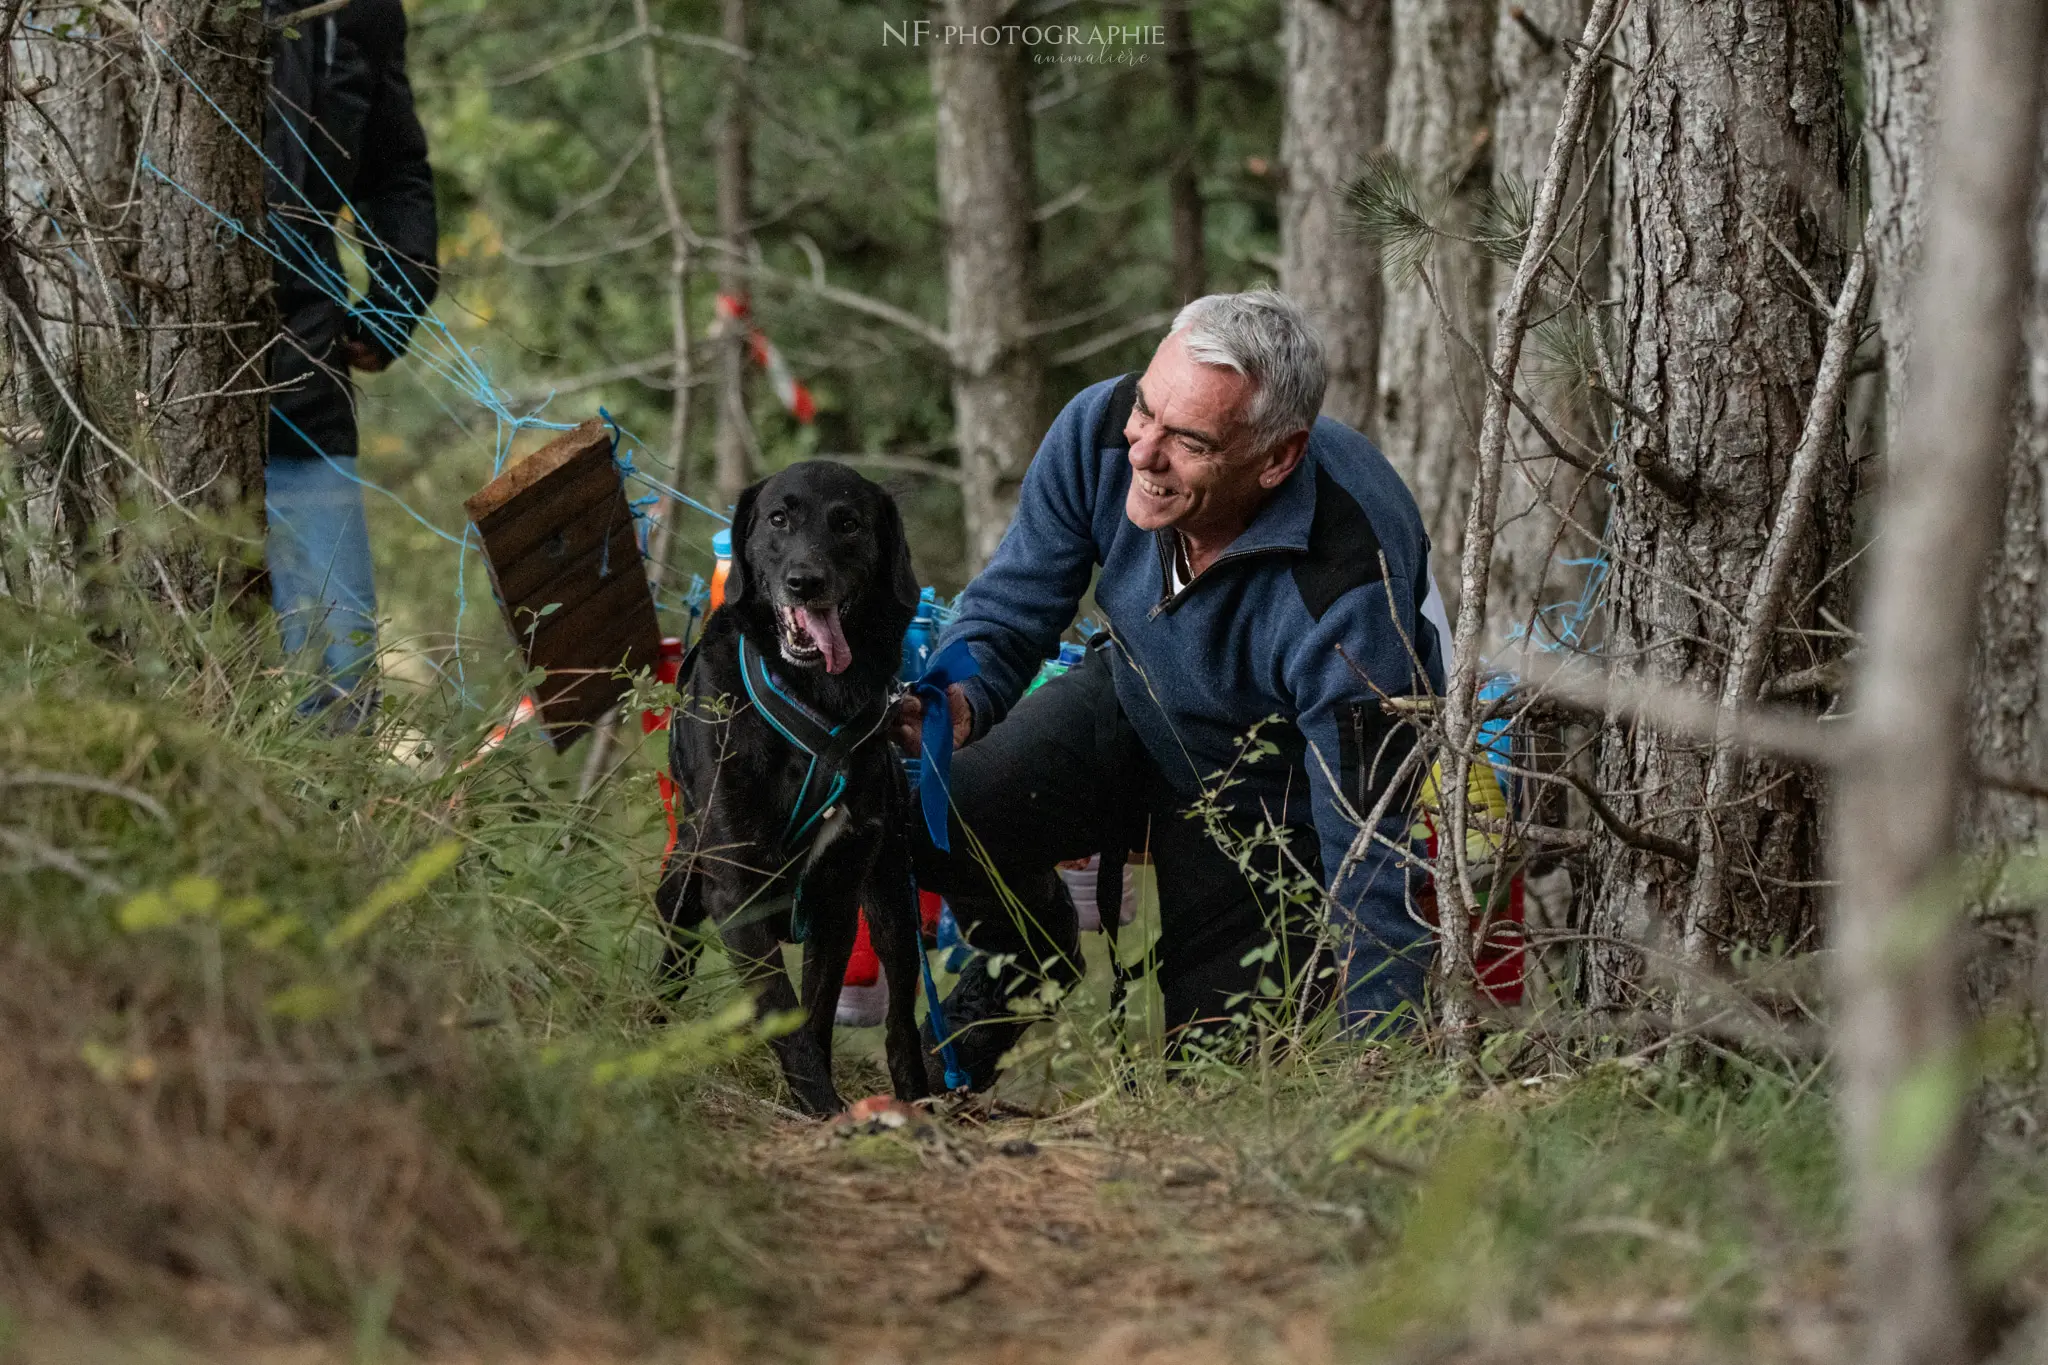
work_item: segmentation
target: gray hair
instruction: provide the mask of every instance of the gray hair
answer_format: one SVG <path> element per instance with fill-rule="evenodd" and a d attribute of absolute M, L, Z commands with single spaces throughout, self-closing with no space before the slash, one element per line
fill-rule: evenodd
<path fill-rule="evenodd" d="M 1199 363 L 1225 368 L 1245 376 L 1253 385 L 1253 398 L 1245 417 L 1256 451 L 1262 451 L 1295 432 L 1312 427 L 1320 410 L 1326 385 L 1326 369 L 1321 339 L 1297 303 L 1277 290 L 1263 288 L 1239 293 L 1207 295 L 1186 305 L 1177 315 L 1167 335 L 1185 332 L 1188 354 Z"/>

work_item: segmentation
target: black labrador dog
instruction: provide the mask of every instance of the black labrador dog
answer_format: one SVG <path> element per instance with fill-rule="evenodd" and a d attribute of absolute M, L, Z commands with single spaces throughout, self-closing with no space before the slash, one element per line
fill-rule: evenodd
<path fill-rule="evenodd" d="M 710 618 L 677 683 L 682 700 L 671 718 L 670 767 L 688 817 L 664 867 L 656 902 L 670 931 L 664 970 L 673 990 L 688 979 L 699 928 L 708 915 L 753 992 L 761 1015 L 797 1008 L 797 998 L 781 965 L 780 942 L 803 942 L 802 1026 L 772 1043 L 798 1107 L 818 1117 L 844 1108 L 831 1078 L 831 1031 L 861 906 L 890 988 L 885 1041 L 893 1088 L 906 1101 L 930 1093 L 915 1016 L 920 947 L 906 824 L 910 810 L 907 783 L 886 731 L 904 635 L 916 608 L 918 586 L 895 502 L 884 490 L 842 464 L 811 460 L 747 488 L 735 507 L 731 564 L 723 604 Z"/>

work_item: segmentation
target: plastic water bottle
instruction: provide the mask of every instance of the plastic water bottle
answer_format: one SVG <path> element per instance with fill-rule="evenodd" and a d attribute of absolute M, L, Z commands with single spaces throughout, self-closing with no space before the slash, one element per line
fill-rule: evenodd
<path fill-rule="evenodd" d="M 721 529 L 713 534 L 711 544 L 715 562 L 709 588 L 709 608 L 714 611 L 723 605 L 726 586 L 732 563 L 732 535 L 730 529 Z"/>
<path fill-rule="evenodd" d="M 932 655 L 938 632 L 936 593 L 934 587 L 926 586 L 921 591 L 916 614 L 904 637 L 899 677 L 906 683 L 914 683 L 925 673 Z"/>
<path fill-rule="evenodd" d="M 1056 656 L 1046 660 L 1024 694 L 1029 695 L 1047 682 L 1068 672 L 1085 658 L 1086 646 L 1063 641 Z"/>

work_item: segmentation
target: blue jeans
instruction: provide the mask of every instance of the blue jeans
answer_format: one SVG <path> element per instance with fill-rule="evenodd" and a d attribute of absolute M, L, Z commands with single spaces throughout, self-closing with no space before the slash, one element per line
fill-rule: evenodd
<path fill-rule="evenodd" d="M 267 553 L 274 605 L 285 652 L 317 675 L 321 687 L 307 702 L 307 709 L 318 709 L 361 686 L 372 675 L 376 651 L 376 602 L 372 561 L 361 485 L 355 481 L 355 457 L 276 457 L 266 465 Z"/>

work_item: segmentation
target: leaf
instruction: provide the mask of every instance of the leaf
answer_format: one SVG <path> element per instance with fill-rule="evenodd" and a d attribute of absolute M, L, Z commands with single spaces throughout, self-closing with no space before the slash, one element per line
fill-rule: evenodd
<path fill-rule="evenodd" d="M 167 892 L 172 903 L 190 915 L 203 914 L 213 909 L 220 897 L 221 887 L 216 879 L 201 875 L 189 875 L 173 882 Z"/>
<path fill-rule="evenodd" d="M 357 940 L 393 909 L 417 896 L 455 865 L 464 849 L 460 840 L 447 838 L 414 857 L 402 873 L 376 888 L 364 902 L 326 935 L 325 944 L 330 949 L 345 946 Z"/>
<path fill-rule="evenodd" d="M 171 927 L 182 921 L 184 915 L 162 892 L 151 890 L 134 895 L 120 907 L 116 914 L 117 922 L 124 931 L 134 933 L 152 929 Z"/>
<path fill-rule="evenodd" d="M 307 982 L 289 987 L 271 996 L 266 1002 L 266 1010 L 273 1015 L 304 1021 L 309 1021 L 331 1014 L 344 1000 L 342 992 L 331 986 Z"/>
<path fill-rule="evenodd" d="M 305 927 L 302 917 L 295 913 L 288 912 L 271 919 L 251 931 L 249 935 L 249 942 L 259 950 L 272 951 L 279 947 L 288 939 Z"/>
<path fill-rule="evenodd" d="M 664 1030 L 651 1045 L 623 1055 L 597 1062 L 590 1068 L 591 1083 L 604 1086 L 694 1074 L 747 1051 L 764 1041 L 793 1031 L 805 1021 L 802 1011 L 784 1011 L 755 1022 L 753 1001 L 739 998 L 710 1018 L 690 1021 Z"/>

